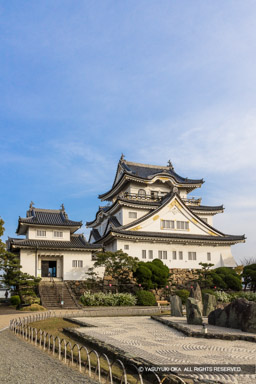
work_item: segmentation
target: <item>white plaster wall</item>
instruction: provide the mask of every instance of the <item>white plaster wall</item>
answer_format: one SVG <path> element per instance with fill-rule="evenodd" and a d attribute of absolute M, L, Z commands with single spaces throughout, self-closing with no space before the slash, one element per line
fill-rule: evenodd
<path fill-rule="evenodd" d="M 32 239 L 50 240 L 63 241 L 70 241 L 70 229 L 62 228 L 55 227 L 55 228 L 35 227 L 29 227 L 28 229 L 28 233 L 27 238 Z M 39 236 L 37 236 L 37 230 L 44 230 L 46 231 L 46 235 L 45 237 Z M 63 237 L 54 237 L 54 231 L 59 231 L 63 232 Z"/>
<path fill-rule="evenodd" d="M 214 268 L 222 266 L 235 266 L 236 264 L 232 256 L 231 250 L 231 246 L 205 246 L 170 244 L 161 243 L 139 242 L 140 243 L 122 240 L 117 240 L 117 249 L 121 249 L 132 257 L 136 257 L 143 261 L 152 261 L 148 256 L 148 251 L 153 250 L 153 259 L 158 258 L 158 251 L 167 251 L 167 260 L 161 259 L 169 268 L 202 268 L 199 264 L 201 262 L 214 264 Z M 196 260 L 188 260 L 188 252 L 196 252 Z M 147 258 L 142 260 L 142 250 L 146 250 L 147 254 Z M 183 260 L 179 260 L 179 251 L 183 251 Z M 207 261 L 207 253 L 211 252 L 211 261 Z M 177 259 L 173 261 L 173 251 L 176 251 Z M 124 250 L 124 245 L 129 245 L 129 250 Z"/>
<path fill-rule="evenodd" d="M 161 193 L 169 193 L 171 189 L 171 187 L 167 184 L 165 184 L 161 182 L 154 182 L 156 183 L 146 185 L 144 184 L 130 183 L 129 187 L 127 189 L 128 192 L 138 194 L 139 189 L 143 189 L 145 190 L 147 195 L 150 195 L 151 191 L 158 191 L 160 197 L 161 195 Z"/>
<path fill-rule="evenodd" d="M 181 198 L 184 199 L 189 198 L 189 196 L 187 196 L 187 191 L 184 189 L 179 189 L 179 193 Z"/>
<path fill-rule="evenodd" d="M 122 210 L 123 221 L 123 225 L 129 224 L 145 215 L 150 211 L 148 210 L 142 209 L 138 209 L 123 207 Z M 131 218 L 129 218 L 129 212 L 137 212 L 137 219 Z"/>
<path fill-rule="evenodd" d="M 114 252 L 120 249 L 120 246 L 118 249 L 117 240 L 113 240 L 112 242 L 108 244 L 104 247 L 106 251 Z"/>
<path fill-rule="evenodd" d="M 60 269 L 62 263 L 61 258 L 57 257 L 63 255 L 63 280 L 84 280 L 88 277 L 86 274 L 89 268 L 93 266 L 95 261 L 92 258 L 92 251 L 59 251 L 57 256 L 56 250 L 50 251 L 50 250 L 45 254 L 39 250 L 38 253 L 40 255 L 40 259 L 38 256 L 38 272 L 41 268 L 41 260 L 57 260 L 57 277 L 61 277 L 60 274 L 62 273 Z M 36 258 L 35 255 L 35 251 L 25 250 L 20 250 L 20 262 L 22 266 L 22 271 L 35 276 L 36 266 L 35 262 Z M 72 260 L 83 260 L 83 268 L 72 268 Z M 97 271 L 101 277 L 104 272 L 104 268 L 98 268 Z M 49 255 L 54 255 L 56 254 L 56 258 L 52 257 L 47 257 L 47 253 Z"/>
<path fill-rule="evenodd" d="M 93 267 L 95 261 L 93 260 L 92 259 L 92 254 L 90 251 L 86 252 L 71 252 L 73 251 L 67 251 L 63 252 L 63 262 L 64 280 L 84 280 L 88 277 L 87 273 L 89 268 Z M 75 260 L 83 260 L 83 267 L 81 268 L 73 268 L 72 265 L 72 261 Z M 98 267 L 97 272 L 101 276 L 103 276 L 104 270 L 104 268 L 99 268 Z"/>
<path fill-rule="evenodd" d="M 206 218 L 207 219 L 207 223 L 212 226 L 213 226 L 213 216 L 207 215 L 200 215 L 202 214 L 198 215 L 199 217 L 203 219 Z"/>
<path fill-rule="evenodd" d="M 35 276 L 36 268 L 36 264 L 35 251 L 34 251 L 22 249 L 20 251 L 20 263 L 22 267 L 21 270 L 22 272 L 27 273 L 31 275 Z"/>

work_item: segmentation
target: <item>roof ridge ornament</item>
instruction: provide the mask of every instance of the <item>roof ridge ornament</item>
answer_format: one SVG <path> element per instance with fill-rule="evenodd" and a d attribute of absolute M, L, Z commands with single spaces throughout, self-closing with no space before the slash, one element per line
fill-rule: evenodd
<path fill-rule="evenodd" d="M 31 201 L 29 207 L 29 208 L 31 211 L 34 207 L 35 209 L 34 204 L 34 203 L 35 202 Z"/>
<path fill-rule="evenodd" d="M 171 170 L 174 170 L 173 164 L 172 164 L 171 160 L 168 160 L 167 165 Z"/>
<path fill-rule="evenodd" d="M 122 152 L 120 159 L 120 163 L 121 162 L 125 161 L 125 156 Z"/>

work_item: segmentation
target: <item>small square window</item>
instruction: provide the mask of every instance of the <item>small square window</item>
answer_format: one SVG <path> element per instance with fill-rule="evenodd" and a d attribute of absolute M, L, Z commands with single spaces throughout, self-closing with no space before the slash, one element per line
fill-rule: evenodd
<path fill-rule="evenodd" d="M 125 244 L 127 245 L 124 245 L 124 249 L 127 250 L 129 250 L 129 245 Z"/>
<path fill-rule="evenodd" d="M 129 219 L 130 218 L 136 219 L 137 217 L 137 212 L 129 212 L 128 215 Z"/>

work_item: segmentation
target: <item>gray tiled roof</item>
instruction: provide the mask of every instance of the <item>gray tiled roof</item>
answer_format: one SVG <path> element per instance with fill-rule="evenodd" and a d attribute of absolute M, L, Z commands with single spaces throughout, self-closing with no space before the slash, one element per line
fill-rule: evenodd
<path fill-rule="evenodd" d="M 68 226 L 81 226 L 83 222 L 74 221 L 70 220 L 67 215 L 65 211 L 59 210 L 46 210 L 34 208 L 28 211 L 27 212 L 27 217 L 25 218 L 19 218 L 19 223 L 35 224 L 42 225 Z"/>
<path fill-rule="evenodd" d="M 199 187 L 205 181 L 202 179 L 191 179 L 182 177 L 175 172 L 172 167 L 168 166 L 157 166 L 146 164 L 141 164 L 137 163 L 129 162 L 125 160 L 120 160 L 118 164 L 116 175 L 112 187 L 109 191 L 98 196 L 99 198 L 104 200 L 116 187 L 120 183 L 121 183 L 125 175 L 130 175 L 140 179 L 148 180 L 152 179 L 157 175 L 168 176 L 173 178 L 177 181 L 175 182 L 185 185 L 187 184 L 188 188 L 192 185 L 194 185 L 193 190 L 197 184 Z M 117 181 L 117 177 L 119 166 L 122 166 L 123 174 Z"/>
<path fill-rule="evenodd" d="M 113 216 L 109 217 L 109 222 L 112 224 L 116 227 L 120 227 L 121 225 L 119 221 L 116 217 L 117 216 Z"/>
<path fill-rule="evenodd" d="M 224 209 L 223 205 L 217 206 L 206 206 L 202 205 L 196 206 L 189 205 L 188 207 L 193 211 L 219 211 Z"/>
<path fill-rule="evenodd" d="M 98 249 L 102 248 L 98 245 L 95 245 L 88 243 L 85 239 L 83 235 L 72 235 L 70 239 L 70 241 L 38 240 L 30 239 L 25 239 L 9 238 L 8 241 L 9 245 L 10 243 L 10 248 L 15 245 L 17 247 L 37 247 L 41 249 L 68 249 L 72 248 L 83 249 Z"/>
<path fill-rule="evenodd" d="M 201 179 L 190 179 L 182 177 L 169 167 L 163 167 L 161 166 L 157 167 L 153 167 L 149 165 L 139 164 L 128 162 L 122 162 L 121 164 L 126 172 L 145 179 L 150 179 L 154 177 L 156 175 L 162 173 L 168 174 L 170 176 L 174 177 L 178 182 L 188 184 L 193 183 L 200 183 L 200 184 L 204 181 Z"/>
<path fill-rule="evenodd" d="M 227 242 L 237 241 L 241 241 L 245 240 L 245 236 L 243 235 L 240 236 L 228 235 L 221 236 L 203 235 L 186 234 L 180 233 L 154 232 L 132 231 L 128 231 L 116 228 L 111 232 L 126 235 L 138 237 L 159 238 L 179 239 L 188 240 L 194 240 L 213 241 L 222 242 L 229 241 Z"/>
<path fill-rule="evenodd" d="M 99 231 L 96 229 L 92 229 L 90 233 L 90 238 L 92 235 L 95 240 L 96 241 L 100 240 L 101 237 Z"/>

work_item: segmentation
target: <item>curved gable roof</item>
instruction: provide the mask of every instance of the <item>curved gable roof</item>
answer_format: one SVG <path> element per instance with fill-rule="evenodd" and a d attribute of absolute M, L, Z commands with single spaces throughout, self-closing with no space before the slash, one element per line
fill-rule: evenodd
<path fill-rule="evenodd" d="M 171 166 L 158 166 L 146 164 L 136 163 L 126 161 L 121 158 L 118 164 L 114 182 L 111 189 L 105 193 L 98 196 L 100 199 L 104 199 L 106 197 L 124 181 L 125 176 L 130 176 L 136 179 L 143 180 L 151 180 L 157 176 L 167 177 L 174 180 L 177 184 L 181 184 L 189 186 L 192 185 L 196 185 L 200 186 L 204 183 L 204 179 L 191 179 L 185 178 L 179 175 L 175 172 Z M 118 172 L 122 172 L 122 176 L 118 178 Z"/>

